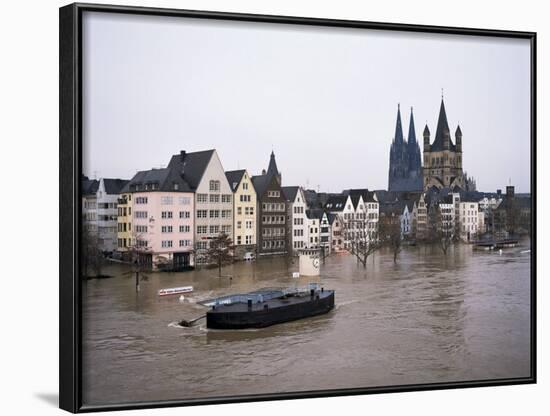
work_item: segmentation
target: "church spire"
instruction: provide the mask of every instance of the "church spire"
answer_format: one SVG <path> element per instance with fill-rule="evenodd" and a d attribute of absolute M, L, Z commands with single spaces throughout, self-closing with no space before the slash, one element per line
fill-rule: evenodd
<path fill-rule="evenodd" d="M 451 141 L 450 136 L 450 131 L 447 119 L 444 101 L 442 96 L 441 102 L 438 120 L 435 135 L 435 139 L 431 147 L 433 151 L 434 150 L 454 149 L 454 145 Z"/>
<path fill-rule="evenodd" d="M 409 146 L 414 146 L 416 143 L 416 139 L 415 128 L 413 112 L 413 107 L 411 107 L 410 122 L 409 124 L 408 141 Z"/>
<path fill-rule="evenodd" d="M 270 156 L 270 159 L 267 171 L 267 176 L 270 177 L 275 176 L 278 178 L 279 184 L 281 181 L 281 176 L 278 170 L 275 158 L 275 155 L 273 149 Z"/>
<path fill-rule="evenodd" d="M 398 109 L 397 116 L 395 133 L 394 137 L 394 141 L 397 143 L 403 143 L 403 133 L 401 120 L 400 105 L 398 102 Z"/>

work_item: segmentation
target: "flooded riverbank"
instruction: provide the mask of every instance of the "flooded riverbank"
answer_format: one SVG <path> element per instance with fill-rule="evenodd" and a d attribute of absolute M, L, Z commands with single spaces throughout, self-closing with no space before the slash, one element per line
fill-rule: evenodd
<path fill-rule="evenodd" d="M 133 279 L 122 274 L 127 270 L 121 265 L 110 265 L 105 272 L 115 277 L 85 282 L 83 293 L 83 380 L 84 404 L 96 404 L 154 400 L 164 400 L 266 393 L 503 378 L 529 376 L 530 359 L 530 253 L 523 252 L 528 246 L 528 242 L 516 248 L 499 252 L 476 252 L 468 245 L 457 245 L 445 257 L 436 248 L 412 247 L 403 250 L 396 265 L 391 252 L 379 251 L 369 262 L 366 270 L 349 255 L 330 256 L 322 267 L 321 279 L 325 287 L 336 290 L 336 308 L 328 314 L 257 330 L 229 331 L 207 330 L 203 321 L 191 328 L 181 328 L 176 324 L 181 319 L 200 315 L 205 309 L 195 302 L 224 294 L 249 291 L 265 287 L 281 287 L 307 284 L 312 279 L 290 277 L 299 266 L 282 258 L 266 258 L 254 263 L 243 262 L 224 268 L 222 278 L 217 277 L 217 269 L 175 273 L 151 273 L 149 279 L 141 283 L 141 291 L 136 293 Z M 178 296 L 158 297 L 159 288 L 193 285 L 195 291 L 180 302 Z"/>

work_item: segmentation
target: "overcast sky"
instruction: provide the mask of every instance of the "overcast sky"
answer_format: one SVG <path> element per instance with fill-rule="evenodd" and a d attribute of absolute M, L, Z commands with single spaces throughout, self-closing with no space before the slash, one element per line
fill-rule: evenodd
<path fill-rule="evenodd" d="M 394 134 L 397 104 L 401 103 L 405 137 L 408 132 L 410 106 L 414 107 L 417 138 L 422 146 L 422 132 L 426 121 L 433 134 L 435 130 L 443 87 L 448 120 L 453 137 L 458 122 L 463 133 L 463 164 L 466 171 L 476 179 L 479 190 L 492 191 L 512 183 L 518 192 L 529 192 L 530 188 L 530 53 L 528 40 L 520 40 L 287 25 L 265 24 L 99 13 L 86 13 L 84 20 L 84 80 L 83 171 L 90 176 L 131 178 L 137 170 L 166 166 L 172 153 L 216 148 L 226 171 L 245 167 L 253 176 L 267 167 L 270 151 L 274 149 L 284 185 L 301 185 L 332 192 L 354 187 L 387 188 L 390 145 Z"/>

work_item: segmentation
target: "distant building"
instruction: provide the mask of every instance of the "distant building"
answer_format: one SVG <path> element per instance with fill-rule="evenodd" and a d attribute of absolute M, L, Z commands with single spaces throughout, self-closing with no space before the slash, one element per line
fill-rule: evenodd
<path fill-rule="evenodd" d="M 531 228 L 531 195 L 521 196 L 516 196 L 514 186 L 507 186 L 505 195 L 502 201 L 494 211 L 494 232 L 496 236 L 501 238 L 526 234 L 530 234 Z"/>
<path fill-rule="evenodd" d="M 308 220 L 306 215 L 306 211 L 308 208 L 304 192 L 302 188 L 297 186 L 282 187 L 287 203 L 287 230 L 289 243 L 294 255 L 298 254 L 297 250 L 307 247 L 308 237 L 307 226 L 308 228 Z"/>
<path fill-rule="evenodd" d="M 176 172 L 189 186 L 195 197 L 195 215 L 194 226 L 195 260 L 196 264 L 204 264 L 208 263 L 207 252 L 210 247 L 210 241 L 222 234 L 226 234 L 234 241 L 233 218 L 233 192 L 225 174 L 222 164 L 215 149 L 196 152 L 189 152 L 183 151 L 171 157 L 168 167 Z"/>
<path fill-rule="evenodd" d="M 113 253 L 117 248 L 117 231 L 118 197 L 121 190 L 126 184 L 128 180 L 116 179 L 102 178 L 98 181 L 85 179 L 82 184 L 84 225 L 87 231 L 93 234 L 97 239 L 99 249 L 105 253 Z"/>
<path fill-rule="evenodd" d="M 277 167 L 274 154 L 272 151 L 270 158 L 269 166 L 267 171 L 263 170 L 261 175 L 251 177 L 257 195 L 258 217 L 258 255 L 267 255 L 286 254 L 288 241 L 286 219 L 287 215 L 286 200 L 281 184 L 282 176 Z"/>
<path fill-rule="evenodd" d="M 466 176 L 463 172 L 462 133 L 459 125 L 455 132 L 455 143 L 452 141 L 443 99 L 442 98 L 434 142 L 430 144 L 430 132 L 426 124 L 423 135 L 424 141 L 424 149 L 423 156 L 424 160 L 423 167 L 424 189 L 426 190 L 431 187 L 444 188 L 444 187 L 453 188 L 457 187 L 463 190 L 474 190 L 475 183 Z"/>
<path fill-rule="evenodd" d="M 177 269 L 183 269 L 194 265 L 194 193 L 190 186 L 183 178 L 175 167 L 140 171 L 134 176 L 121 192 L 120 198 L 128 196 L 124 204 L 128 210 L 127 215 L 131 220 L 131 225 L 126 230 L 122 229 L 119 233 L 119 241 L 126 238 L 126 249 L 132 247 L 137 253 L 142 264 L 147 265 L 154 269 L 164 268 Z"/>
<path fill-rule="evenodd" d="M 117 223 L 117 251 L 122 254 L 126 253 L 135 244 L 135 240 L 132 236 L 132 194 L 128 190 L 128 183 L 121 191 L 117 201 L 118 205 L 117 210 L 118 210 Z"/>
<path fill-rule="evenodd" d="M 233 224 L 234 234 L 234 243 L 236 247 L 236 255 L 240 257 L 247 252 L 256 250 L 257 238 L 257 196 L 251 179 L 246 170 L 226 171 L 226 176 L 230 186 L 233 191 L 233 210 L 234 220 Z"/>
<path fill-rule="evenodd" d="M 390 161 L 388 185 L 388 190 L 392 192 L 413 191 L 422 191 L 423 187 L 422 170 L 420 150 L 416 137 L 413 113 L 411 108 L 408 137 L 406 142 L 404 141 L 403 134 L 400 109 L 398 104 L 397 120 L 396 123 L 395 133 L 390 150 Z"/>

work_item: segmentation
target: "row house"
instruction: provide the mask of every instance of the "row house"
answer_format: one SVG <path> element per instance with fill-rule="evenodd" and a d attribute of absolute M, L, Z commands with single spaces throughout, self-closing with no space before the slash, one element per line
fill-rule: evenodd
<path fill-rule="evenodd" d="M 343 231 L 342 220 L 339 214 L 334 213 L 326 212 L 326 215 L 328 219 L 329 225 L 330 234 L 329 239 L 330 245 L 330 249 L 328 253 L 336 253 L 340 252 L 344 249 Z"/>
<path fill-rule="evenodd" d="M 365 220 L 364 228 L 365 228 L 367 240 L 369 240 L 378 233 L 379 209 L 379 204 L 375 192 L 370 191 L 367 189 L 350 189 L 349 194 L 353 200 L 357 200 L 356 209 L 356 213 Z"/>
<path fill-rule="evenodd" d="M 296 186 L 282 187 L 284 193 L 287 205 L 287 230 L 290 247 L 294 255 L 297 255 L 297 250 L 308 247 L 308 219 L 306 215 L 307 205 L 303 188 Z"/>
<path fill-rule="evenodd" d="M 117 207 L 119 193 L 128 181 L 120 179 L 101 178 L 99 181 L 84 179 L 82 193 L 82 210 L 85 229 L 97 238 L 98 247 L 102 252 L 111 254 L 115 252 L 117 248 Z"/>
<path fill-rule="evenodd" d="M 263 170 L 262 175 L 252 176 L 252 182 L 256 191 L 258 212 L 257 217 L 257 229 L 258 233 L 257 240 L 257 251 L 259 255 L 271 255 L 286 254 L 289 248 L 286 218 L 287 219 L 286 197 L 281 186 L 281 175 L 277 168 L 274 152 L 272 152 L 270 158 L 269 166 L 267 171 Z"/>
<path fill-rule="evenodd" d="M 413 228 L 412 232 L 415 239 L 420 241 L 424 240 L 428 238 L 428 205 L 426 201 L 426 195 L 422 193 L 413 208 L 413 213 L 412 217 L 413 223 Z"/>
<path fill-rule="evenodd" d="M 465 242 L 468 242 L 476 240 L 478 235 L 484 232 L 484 213 L 480 211 L 478 202 L 473 200 L 461 200 L 458 204 L 459 208 L 457 217 L 459 222 L 458 226 L 460 239 Z"/>
<path fill-rule="evenodd" d="M 334 216 L 334 222 L 338 217 L 339 226 L 337 227 L 339 235 L 335 235 L 336 227 L 332 226 L 332 238 L 333 244 L 332 248 L 336 251 L 347 250 L 350 248 L 351 228 L 350 223 L 351 225 L 352 214 L 354 214 L 353 204 L 349 195 L 331 195 L 328 199 L 325 205 L 325 209 Z"/>
<path fill-rule="evenodd" d="M 306 210 L 307 224 L 307 248 L 320 248 L 320 225 L 323 213 L 323 211 L 319 209 Z"/>
<path fill-rule="evenodd" d="M 128 238 L 132 241 L 126 241 L 126 249 L 132 249 L 137 253 L 140 263 L 156 269 L 165 267 L 177 270 L 193 266 L 194 236 L 194 193 L 190 186 L 174 168 L 163 168 L 138 172 L 122 191 L 120 198 L 128 196 L 125 202 L 127 210 L 126 215 L 131 218 L 127 229 L 119 231 L 119 239 Z"/>
<path fill-rule="evenodd" d="M 234 241 L 233 217 L 233 192 L 226 176 L 221 161 L 215 149 L 196 152 L 189 152 L 183 151 L 171 157 L 168 168 L 174 171 L 189 187 L 194 194 L 194 205 L 195 209 L 194 228 L 195 263 L 205 265 L 208 261 L 207 253 L 210 246 L 210 241 L 222 234 L 226 234 Z"/>
<path fill-rule="evenodd" d="M 135 244 L 135 240 L 132 236 L 132 193 L 128 191 L 128 183 L 121 191 L 121 193 L 118 198 L 117 217 L 117 252 L 123 257 Z"/>
<path fill-rule="evenodd" d="M 233 224 L 235 252 L 236 256 L 241 257 L 247 252 L 255 251 L 257 242 L 257 195 L 250 176 L 246 170 L 236 170 L 234 171 L 229 171 L 225 173 L 230 186 L 233 192 L 233 213 L 234 219 Z"/>

